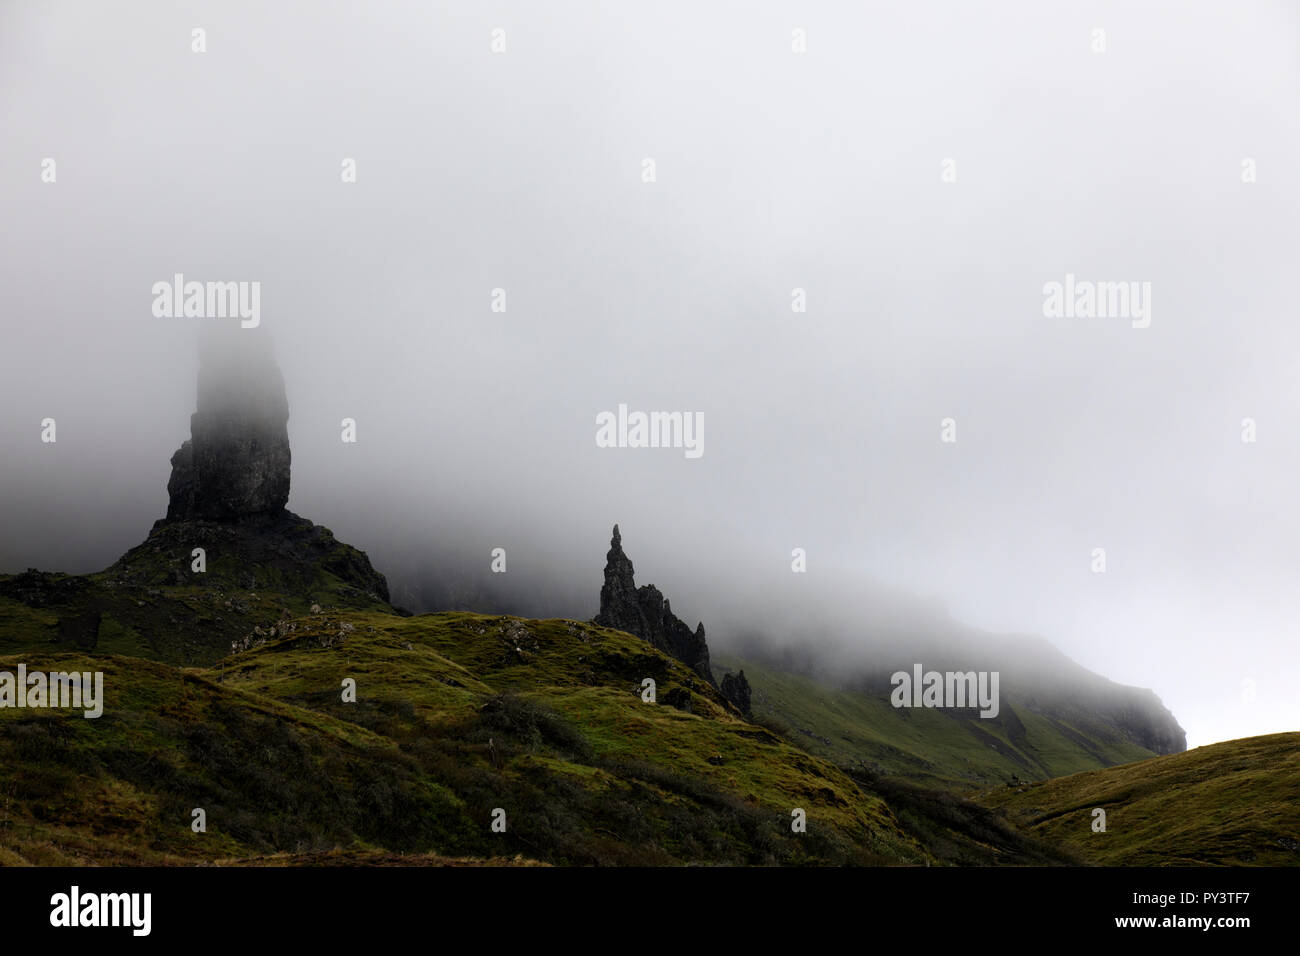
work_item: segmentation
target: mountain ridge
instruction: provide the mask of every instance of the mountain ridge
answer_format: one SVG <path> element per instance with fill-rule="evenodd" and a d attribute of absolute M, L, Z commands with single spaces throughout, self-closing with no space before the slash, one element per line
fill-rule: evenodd
<path fill-rule="evenodd" d="M 77 723 L 55 714 L 0 709 L 0 764 L 26 776 L 1 775 L 0 857 L 11 862 L 190 862 L 224 860 L 506 860 L 555 863 L 1073 864 L 1076 853 L 1029 835 L 994 807 L 965 798 L 979 787 L 1140 760 L 1178 737 L 1135 702 L 1141 694 L 1086 671 L 1045 642 L 1018 665 L 996 720 L 963 710 L 898 710 L 880 692 L 888 671 L 911 660 L 964 669 L 988 663 L 989 647 L 949 647 L 944 635 L 921 633 L 904 652 L 858 647 L 853 667 L 806 649 L 751 647 L 748 657 L 710 653 L 702 622 L 692 632 L 655 585 L 638 585 L 615 524 L 596 619 L 587 622 L 462 612 L 414 615 L 391 604 L 388 583 L 364 552 L 337 540 L 329 529 L 287 510 L 290 462 L 283 380 L 262 346 L 211 338 L 202 350 L 199 396 L 189 438 L 172 457 L 168 509 L 141 542 L 99 573 L 77 576 L 35 571 L 0 576 L 0 665 L 105 671 L 107 704 L 101 718 Z M 193 839 L 188 813 L 202 807 L 217 839 Z M 96 799 L 109 807 L 107 821 L 85 829 Z M 495 829 L 498 811 L 513 823 Z"/>

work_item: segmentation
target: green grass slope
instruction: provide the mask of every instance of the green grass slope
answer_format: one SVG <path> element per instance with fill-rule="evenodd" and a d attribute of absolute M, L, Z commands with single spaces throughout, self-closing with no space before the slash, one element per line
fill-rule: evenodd
<path fill-rule="evenodd" d="M 409 617 L 342 608 L 280 621 L 274 635 L 207 668 L 185 668 L 115 655 L 44 653 L 0 657 L 0 670 L 104 670 L 105 713 L 94 721 L 66 711 L 0 710 L 0 864 L 266 862 L 274 864 L 536 862 L 556 864 L 836 864 L 1059 863 L 1069 859 L 1025 838 L 986 808 L 947 796 L 878 790 L 867 775 L 846 771 L 745 720 L 694 673 L 634 636 L 584 623 L 455 613 Z M 656 680 L 658 703 L 642 702 L 641 686 L 646 677 Z M 790 825 L 795 807 L 807 813 L 807 831 L 794 834 Z M 191 831 L 192 809 L 206 811 L 207 833 Z M 505 833 L 490 826 L 498 807 L 507 815 Z M 346 679 L 356 682 L 356 702 L 342 699 Z"/>
<path fill-rule="evenodd" d="M 1003 692 L 999 716 L 985 719 L 972 711 L 892 707 L 887 696 L 830 687 L 816 680 L 749 660 L 721 654 L 714 656 L 715 669 L 743 670 L 752 687 L 755 718 L 791 732 L 807 750 L 842 765 L 861 765 L 880 775 L 896 775 L 932 787 L 963 790 L 1020 779 L 1042 779 L 1149 758 L 1152 752 L 1132 742 L 1112 726 L 1080 709 L 1049 714 L 1034 709 Z"/>
<path fill-rule="evenodd" d="M 714 858 L 737 862 L 811 858 L 921 862 L 925 855 L 902 834 L 882 800 L 862 790 L 842 772 L 739 718 L 712 689 L 684 666 L 631 635 L 586 624 L 455 613 L 404 618 L 381 614 L 342 613 L 305 618 L 288 637 L 236 656 L 223 666 L 225 683 L 372 726 L 387 736 L 419 749 L 438 737 L 455 740 L 459 767 L 477 767 L 521 791 L 514 825 L 521 852 L 553 860 L 543 849 L 548 819 L 574 832 L 595 831 L 588 857 L 566 861 L 599 862 L 596 846 L 607 843 L 614 863 L 636 842 L 645 863 Z M 790 813 L 797 806 L 817 821 L 820 835 L 805 841 L 790 832 Z M 656 680 L 658 704 L 643 703 L 639 692 L 643 678 Z M 339 688 L 349 676 L 357 683 L 358 703 L 343 703 Z M 662 803 L 663 820 L 646 820 L 644 801 Z M 552 786 L 570 794 L 545 806 L 545 791 Z"/>
<path fill-rule="evenodd" d="M 1181 753 L 1030 784 L 987 791 L 975 799 L 1002 812 L 1015 825 L 1090 862 L 1105 865 L 1227 865 L 1300 866 L 1300 732 L 1230 740 Z M 1092 831 L 1095 808 L 1105 810 L 1106 832 Z"/>
<path fill-rule="evenodd" d="M 903 833 L 884 802 L 835 768 L 738 719 L 698 678 L 633 637 L 569 622 L 532 622 L 461 615 L 406 619 L 392 615 L 341 612 L 293 621 L 286 635 L 206 670 L 184 670 L 128 657 L 57 654 L 0 658 L 0 670 L 104 670 L 106 704 L 96 721 L 65 711 L 0 710 L 0 863 L 173 863 L 352 850 L 363 853 L 438 854 L 459 858 L 530 858 L 554 863 L 807 862 L 925 862 L 925 851 Z M 640 701 L 640 678 L 654 675 L 683 708 Z M 807 810 L 808 833 L 793 834 L 788 824 L 794 806 Z M 191 832 L 191 809 L 206 810 L 208 832 Z M 506 810 L 507 832 L 493 833 L 490 820 L 496 807 Z M 343 677 L 357 682 L 357 702 L 342 701 Z"/>

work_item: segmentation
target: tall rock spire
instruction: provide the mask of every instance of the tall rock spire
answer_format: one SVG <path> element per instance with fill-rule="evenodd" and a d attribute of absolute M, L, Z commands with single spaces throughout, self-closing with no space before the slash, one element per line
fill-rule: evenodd
<path fill-rule="evenodd" d="M 245 330 L 218 328 L 208 331 L 201 341 L 197 409 L 191 417 L 191 435 L 172 457 L 167 520 L 203 519 L 227 521 L 255 515 L 274 515 L 283 511 L 289 496 L 291 459 L 287 431 L 288 409 L 283 378 L 265 336 Z"/>

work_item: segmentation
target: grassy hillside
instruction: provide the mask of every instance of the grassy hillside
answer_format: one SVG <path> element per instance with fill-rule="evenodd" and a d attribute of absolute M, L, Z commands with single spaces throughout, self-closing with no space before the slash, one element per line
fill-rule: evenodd
<path fill-rule="evenodd" d="M 694 673 L 631 635 L 576 622 L 449 614 L 408 617 L 344 609 L 282 622 L 275 637 L 207 668 L 184 668 L 118 656 L 38 653 L 0 659 L 0 669 L 104 670 L 106 704 L 98 721 L 61 711 L 0 710 L 0 863 L 174 863 L 246 860 L 278 862 L 501 860 L 563 864 L 1063 862 L 1066 858 L 1027 841 L 982 807 L 922 793 L 897 795 L 899 814 L 863 775 L 852 775 L 743 719 Z M 639 691 L 646 676 L 657 681 L 658 703 L 643 703 Z M 207 833 L 189 829 L 195 806 L 207 811 Z M 807 833 L 791 832 L 791 810 L 807 812 Z M 494 809 L 506 810 L 506 833 L 490 829 Z M 356 681 L 357 702 L 343 702 L 343 679 Z"/>
<path fill-rule="evenodd" d="M 972 711 L 895 710 L 884 695 L 834 688 L 783 669 L 719 655 L 716 664 L 744 669 L 753 687 L 754 720 L 748 721 L 693 671 L 632 635 L 586 623 L 461 613 L 410 616 L 388 605 L 386 585 L 362 552 L 336 541 L 327 529 L 287 514 L 248 524 L 158 523 L 148 539 L 102 573 L 80 577 L 34 572 L 0 577 L 0 669 L 104 671 L 106 708 L 97 721 L 66 712 L 0 709 L 0 864 L 178 864 L 212 862 L 278 865 L 671 864 L 1050 864 L 1144 860 L 1128 840 L 1114 860 L 1074 831 L 1070 811 L 1014 803 L 1022 795 L 1056 793 L 1002 786 L 1119 764 L 1162 767 L 1116 725 L 1075 702 L 1047 694 L 1024 703 L 1004 690 L 1000 717 L 986 721 Z M 1259 809 L 1239 792 L 1223 817 L 1229 856 L 1294 862 L 1271 817 L 1251 830 Z M 1123 824 L 1158 847 L 1162 814 L 1181 812 L 1182 782 L 1135 774 L 1125 793 L 1149 789 L 1150 812 L 1121 812 Z M 1242 792 L 1272 792 L 1295 779 L 1293 762 L 1239 781 Z M 209 565 L 201 575 L 189 568 L 191 546 L 205 547 Z M 190 829 L 195 807 L 206 812 L 207 833 Z M 656 682 L 657 703 L 642 701 L 642 681 Z M 791 832 L 795 809 L 806 813 L 807 832 Z M 355 681 L 356 701 L 343 700 L 343 682 Z M 1211 847 L 1191 850 L 1191 858 L 1212 862 Z M 505 811 L 506 831 L 491 828 L 497 810 Z M 960 795 L 995 786 L 976 802 Z"/>
<path fill-rule="evenodd" d="M 978 802 L 1005 812 L 1012 822 L 1034 835 L 1069 850 L 1088 862 L 1106 865 L 1300 865 L 1300 732 L 1229 741 L 1113 768 L 981 793 Z M 1106 810 L 1106 832 L 1092 832 L 1093 808 Z"/>
<path fill-rule="evenodd" d="M 813 679 L 728 655 L 715 655 L 716 666 L 744 671 L 753 689 L 753 710 L 757 719 L 789 731 L 811 752 L 843 765 L 861 765 L 878 774 L 901 776 L 934 787 L 964 789 L 1018 780 L 1041 779 L 1148 758 L 1154 754 L 1132 742 L 1107 723 L 1080 709 L 1056 708 L 1057 714 L 1041 713 L 1004 692 L 998 717 L 984 719 L 974 712 L 945 709 L 895 709 L 887 696 L 833 688 Z"/>

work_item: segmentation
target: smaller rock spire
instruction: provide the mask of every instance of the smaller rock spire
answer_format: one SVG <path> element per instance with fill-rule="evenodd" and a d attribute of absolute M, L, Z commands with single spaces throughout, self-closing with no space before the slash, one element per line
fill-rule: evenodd
<path fill-rule="evenodd" d="M 622 550 L 620 528 L 615 524 L 604 573 L 605 583 L 601 590 L 599 614 L 592 620 L 597 624 L 625 631 L 640 637 L 689 666 L 711 684 L 715 683 L 710 667 L 708 650 L 702 624 L 698 625 L 695 633 L 672 613 L 671 605 L 654 585 L 635 586 L 633 564 Z"/>
<path fill-rule="evenodd" d="M 742 669 L 738 674 L 727 673 L 723 676 L 720 687 L 722 694 L 729 700 L 747 717 L 752 717 L 752 691 Z"/>

